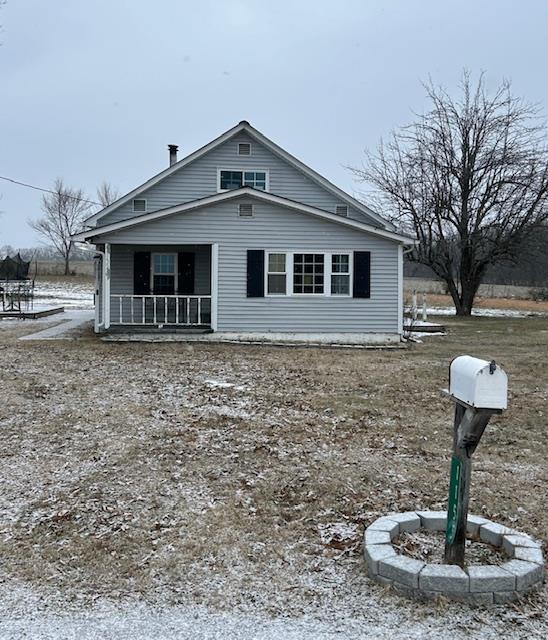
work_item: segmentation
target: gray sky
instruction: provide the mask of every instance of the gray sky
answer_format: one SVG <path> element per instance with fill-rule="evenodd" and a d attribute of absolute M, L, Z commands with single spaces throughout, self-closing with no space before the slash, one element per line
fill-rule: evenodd
<path fill-rule="evenodd" d="M 487 73 L 488 85 L 496 86 L 503 77 L 512 79 L 515 93 L 545 105 L 548 97 L 548 2 L 544 0 L 337 0 L 147 0 L 8 0 L 0 15 L 0 175 L 49 188 L 57 176 L 93 195 L 96 185 L 106 178 L 124 194 L 168 165 L 167 143 L 179 144 L 181 158 L 243 119 L 351 194 L 359 187 L 344 166 L 360 164 L 364 148 L 371 148 L 394 127 L 407 123 L 425 104 L 420 80 L 429 77 L 451 89 L 456 87 L 463 67 Z M 0 245 L 31 246 L 40 241 L 25 222 L 40 215 L 40 193 L 0 181 Z"/>

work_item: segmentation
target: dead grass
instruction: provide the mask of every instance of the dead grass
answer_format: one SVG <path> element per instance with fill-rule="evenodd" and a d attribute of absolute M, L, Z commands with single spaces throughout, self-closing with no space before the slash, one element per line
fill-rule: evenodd
<path fill-rule="evenodd" d="M 34 329 L 31 324 L 16 323 L 0 330 L 0 475 L 0 550 L 2 579 L 23 581 L 40 590 L 54 587 L 68 597 L 143 598 L 150 602 L 196 603 L 222 609 L 245 606 L 272 614 L 299 615 L 303 613 L 343 611 L 345 616 L 363 616 L 363 597 L 404 603 L 367 580 L 361 558 L 360 538 L 364 527 L 387 511 L 445 508 L 451 438 L 451 407 L 438 391 L 447 384 L 447 366 L 453 356 L 466 352 L 499 362 L 510 374 L 510 409 L 491 424 L 478 450 L 473 475 L 471 511 L 546 540 L 548 536 L 546 441 L 548 382 L 548 319 L 446 319 L 449 335 L 430 339 L 403 352 L 338 350 L 215 345 L 101 343 L 92 334 L 77 342 L 21 343 L 15 338 Z M 525 604 L 520 615 L 535 617 L 548 603 L 545 590 Z M 235 386 L 217 386 L 214 381 L 228 382 Z"/>

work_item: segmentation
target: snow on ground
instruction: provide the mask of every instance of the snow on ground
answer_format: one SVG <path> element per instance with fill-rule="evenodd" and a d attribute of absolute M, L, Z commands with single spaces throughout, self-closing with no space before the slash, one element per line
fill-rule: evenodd
<path fill-rule="evenodd" d="M 545 315 L 537 313 L 510 309 L 482 308 L 475 307 L 472 312 L 472 316 L 500 318 L 521 318 L 538 315 Z M 426 310 L 428 315 L 437 316 L 455 316 L 456 314 L 454 307 L 430 307 Z"/>
<path fill-rule="evenodd" d="M 42 306 L 60 306 L 69 307 L 75 309 L 93 309 L 94 299 L 93 293 L 94 291 L 93 283 L 71 282 L 69 278 L 68 280 L 59 282 L 42 280 L 36 281 L 35 286 L 35 293 L 34 304 Z"/>

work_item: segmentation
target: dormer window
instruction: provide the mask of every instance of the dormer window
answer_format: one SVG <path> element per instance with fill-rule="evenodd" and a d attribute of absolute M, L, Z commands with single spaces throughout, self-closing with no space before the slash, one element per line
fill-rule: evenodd
<path fill-rule="evenodd" d="M 243 156 L 250 156 L 251 154 L 251 144 L 249 143 L 238 143 L 238 155 Z"/>
<path fill-rule="evenodd" d="M 146 212 L 147 208 L 147 203 L 146 199 L 134 199 L 133 202 L 133 212 L 137 212 L 141 213 Z"/>
<path fill-rule="evenodd" d="M 219 174 L 218 191 L 225 191 L 237 189 L 244 187 L 249 187 L 264 191 L 268 190 L 268 171 L 227 170 L 219 170 Z"/>
<path fill-rule="evenodd" d="M 348 205 L 344 204 L 340 204 L 335 206 L 335 213 L 338 215 L 347 217 L 348 215 Z"/>

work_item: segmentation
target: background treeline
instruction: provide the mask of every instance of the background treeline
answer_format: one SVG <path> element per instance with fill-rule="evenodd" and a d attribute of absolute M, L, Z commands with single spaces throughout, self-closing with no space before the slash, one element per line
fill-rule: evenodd
<path fill-rule="evenodd" d="M 494 266 L 489 267 L 483 279 L 484 284 L 501 284 L 538 287 L 548 287 L 548 228 L 543 228 L 525 243 L 519 258 L 516 263 L 508 262 L 502 262 Z M 429 267 L 407 260 L 404 264 L 404 275 L 408 277 L 417 277 L 429 279 L 438 279 Z"/>

